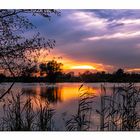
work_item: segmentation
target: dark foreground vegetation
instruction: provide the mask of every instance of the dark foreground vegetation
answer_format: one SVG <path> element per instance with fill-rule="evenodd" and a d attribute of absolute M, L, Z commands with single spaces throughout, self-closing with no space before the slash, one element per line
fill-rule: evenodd
<path fill-rule="evenodd" d="M 119 69 L 116 71 L 112 73 L 101 72 L 93 73 L 89 71 L 87 71 L 83 73 L 79 73 L 79 75 L 74 75 L 74 72 L 65 73 L 64 74 L 60 68 L 54 70 L 54 66 L 52 66 L 48 71 L 46 66 L 46 68 L 44 67 L 43 71 L 38 72 L 47 76 L 33 76 L 33 74 L 30 70 L 28 73 L 23 73 L 25 74 L 17 77 L 6 77 L 5 75 L 1 74 L 0 75 L 0 82 L 14 82 L 12 81 L 19 82 L 49 82 L 53 83 L 58 82 L 124 82 L 122 83 L 128 82 L 126 83 L 133 82 L 140 82 L 140 73 L 125 73 L 123 69 Z"/>
<path fill-rule="evenodd" d="M 100 124 L 99 125 L 94 127 L 95 129 L 93 130 L 98 131 L 139 131 L 140 129 L 140 112 L 139 108 L 140 102 L 140 89 L 136 89 L 135 85 L 130 83 L 130 84 L 125 85 L 118 88 L 114 86 L 112 90 L 112 92 L 109 96 L 106 92 L 106 89 L 104 85 L 101 85 L 101 94 L 99 98 L 100 102 L 100 109 L 97 109 L 92 106 L 92 103 L 96 100 L 94 99 L 99 97 L 94 96 L 94 95 L 90 97 L 86 91 L 83 93 L 80 92 L 80 97 L 78 107 L 77 114 L 72 116 L 67 122 L 66 120 L 66 130 L 71 131 L 72 130 L 80 131 L 91 130 L 90 127 L 95 124 L 91 123 L 91 111 L 93 111 L 95 116 L 96 113 L 98 114 L 100 119 L 99 120 Z M 92 121 L 96 121 L 97 120 L 92 120 Z M 85 96 L 86 94 L 86 98 L 84 98 Z M 94 109 L 96 112 L 95 114 Z"/>
<path fill-rule="evenodd" d="M 65 115 L 62 113 L 62 118 L 65 125 L 65 131 L 87 131 L 91 130 L 100 131 L 136 131 L 140 130 L 140 112 L 139 108 L 140 102 L 140 89 L 136 88 L 135 85 L 130 83 L 131 84 L 126 84 L 120 87 L 112 87 L 112 94 L 107 94 L 105 86 L 101 85 L 101 96 L 95 96 L 94 93 L 89 93 L 87 88 L 83 87 L 83 84 L 79 88 L 79 98 L 77 112 L 74 114 L 67 116 L 65 111 Z M 38 98 L 34 99 L 29 95 L 25 99 L 24 93 L 20 94 L 12 94 L 11 92 L 11 97 L 1 101 L 0 103 L 3 104 L 3 116 L 0 120 L 0 130 L 3 131 L 48 131 L 61 130 L 61 128 L 57 129 L 54 122 L 55 110 L 51 108 L 48 101 L 43 102 Z M 98 105 L 99 103 L 99 108 L 94 107 L 93 104 L 97 99 L 99 100 Z M 91 123 L 97 120 L 92 120 L 97 118 L 98 115 L 99 120 L 99 124 Z M 95 118 L 92 116 L 96 116 Z"/>

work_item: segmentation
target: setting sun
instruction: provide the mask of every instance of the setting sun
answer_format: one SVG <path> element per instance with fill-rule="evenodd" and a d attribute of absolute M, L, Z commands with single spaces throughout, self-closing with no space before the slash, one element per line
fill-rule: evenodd
<path fill-rule="evenodd" d="M 93 69 L 91 70 L 95 69 L 95 67 L 87 65 L 82 65 L 80 66 L 74 66 L 70 68 L 73 69 Z"/>

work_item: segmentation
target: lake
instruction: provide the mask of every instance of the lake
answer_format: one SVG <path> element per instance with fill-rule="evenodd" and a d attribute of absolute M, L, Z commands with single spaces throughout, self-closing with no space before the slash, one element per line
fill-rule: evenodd
<path fill-rule="evenodd" d="M 55 114 L 53 119 L 54 121 L 54 130 L 65 130 L 64 121 L 63 119 L 71 116 L 71 115 L 75 114 L 78 108 L 79 94 L 80 91 L 79 90 L 80 86 L 83 84 L 83 86 L 80 90 L 87 90 L 89 94 L 97 96 L 93 99 L 94 101 L 92 104 L 91 121 L 92 122 L 91 125 L 90 130 L 98 130 L 99 128 L 100 123 L 99 120 L 99 116 L 96 112 L 96 109 L 100 109 L 100 100 L 99 98 L 101 94 L 101 86 L 102 84 L 105 85 L 106 89 L 106 93 L 109 94 L 113 91 L 112 90 L 114 83 L 67 83 L 58 83 L 54 84 L 40 83 L 15 83 L 15 84 L 11 90 L 13 94 L 19 93 L 23 93 L 23 98 L 27 99 L 25 98 L 29 96 L 34 100 L 37 98 L 41 100 L 41 102 L 49 101 L 50 107 L 55 109 Z M 10 83 L 1 83 L 0 86 L 0 91 L 1 93 L 5 91 L 10 85 Z M 11 96 L 12 95 L 8 94 L 4 97 L 5 100 Z M 34 103 L 34 108 L 38 108 L 38 105 Z M 120 84 L 114 84 L 118 87 L 123 84 L 122 83 Z M 137 83 L 136 86 L 139 87 L 140 87 L 140 83 Z M 0 110 L 2 111 L 2 104 L 1 102 Z"/>

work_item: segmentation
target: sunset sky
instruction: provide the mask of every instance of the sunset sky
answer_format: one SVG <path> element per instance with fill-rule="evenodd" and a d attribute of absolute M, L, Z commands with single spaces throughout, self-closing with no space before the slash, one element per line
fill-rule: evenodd
<path fill-rule="evenodd" d="M 106 71 L 113 71 L 119 68 L 123 68 L 128 71 L 140 71 L 140 10 L 61 10 L 61 16 L 52 15 L 52 17 L 50 21 L 42 17 L 30 17 L 31 21 L 36 25 L 37 29 L 27 32 L 26 33 L 27 36 L 31 36 L 34 32 L 39 31 L 44 37 L 56 40 L 56 46 L 47 57 L 40 57 L 40 61 L 44 61 L 52 58 L 53 56 L 58 57 L 63 57 L 59 61 L 64 64 L 64 69 L 89 69 L 101 71 L 105 70 Z"/>

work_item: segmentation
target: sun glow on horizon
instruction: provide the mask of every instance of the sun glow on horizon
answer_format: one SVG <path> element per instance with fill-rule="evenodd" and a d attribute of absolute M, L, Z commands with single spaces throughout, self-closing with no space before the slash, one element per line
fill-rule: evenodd
<path fill-rule="evenodd" d="M 72 66 L 71 69 L 90 69 L 95 70 L 96 68 L 92 66 L 88 65 L 82 65 L 78 66 Z"/>

